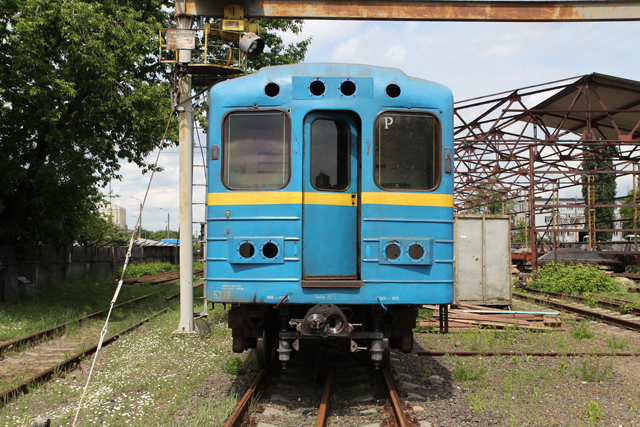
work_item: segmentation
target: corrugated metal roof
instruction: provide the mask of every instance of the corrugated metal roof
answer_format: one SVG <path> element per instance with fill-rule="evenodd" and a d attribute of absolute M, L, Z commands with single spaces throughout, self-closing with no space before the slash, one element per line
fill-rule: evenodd
<path fill-rule="evenodd" d="M 609 140 L 619 140 L 619 134 L 612 122 L 612 118 L 622 135 L 629 135 L 640 120 L 640 82 L 602 74 L 592 73 L 581 78 L 558 93 L 537 105 L 531 110 L 546 110 L 534 112 L 550 128 L 555 129 L 562 121 L 567 111 L 572 110 L 567 116 L 565 121 L 562 125 L 562 129 L 581 135 L 585 129 L 590 114 L 592 127 L 596 137 Z M 590 90 L 588 103 L 584 92 L 580 94 L 580 89 L 588 82 Z M 633 139 L 640 139 L 640 129 L 636 129 L 633 135 Z M 523 114 L 517 119 L 522 120 L 528 120 L 528 114 Z M 610 111 L 609 115 L 602 110 Z"/>
<path fill-rule="evenodd" d="M 178 246 L 175 244 L 163 242 L 147 239 L 136 239 L 134 242 L 135 246 L 144 246 L 169 247 L 173 247 Z"/>

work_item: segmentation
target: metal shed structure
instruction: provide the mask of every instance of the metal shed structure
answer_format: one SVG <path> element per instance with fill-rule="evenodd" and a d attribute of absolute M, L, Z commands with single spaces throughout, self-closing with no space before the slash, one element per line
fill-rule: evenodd
<path fill-rule="evenodd" d="M 620 200 L 603 198 L 595 194 L 595 185 L 599 182 L 629 176 L 635 177 L 638 173 L 640 133 L 640 82 L 596 73 L 529 87 L 457 103 L 455 137 L 456 175 L 455 201 L 457 212 L 494 213 L 497 203 L 505 214 L 510 200 L 525 200 L 530 236 L 539 236 L 531 241 L 533 268 L 536 268 L 538 240 L 545 235 L 554 237 L 559 232 L 577 232 L 589 233 L 590 250 L 596 250 L 595 231 L 639 232 L 637 220 L 631 228 L 621 229 L 610 224 L 601 224 L 595 214 L 596 208 L 609 207 L 613 204 L 634 209 L 637 219 L 638 197 L 633 204 L 622 205 Z M 584 203 L 570 206 L 585 211 L 585 221 L 569 229 L 560 224 L 558 212 L 560 191 L 573 188 L 579 192 L 584 185 L 588 188 Z M 552 217 L 545 228 L 536 228 L 535 215 L 542 213 Z M 601 166 L 585 171 L 586 161 L 596 162 Z"/>

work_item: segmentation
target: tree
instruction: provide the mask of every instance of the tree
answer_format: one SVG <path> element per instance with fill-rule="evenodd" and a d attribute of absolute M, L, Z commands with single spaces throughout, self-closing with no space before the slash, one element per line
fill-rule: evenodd
<path fill-rule="evenodd" d="M 468 197 L 469 201 L 466 213 L 477 214 L 504 214 L 504 203 L 507 202 L 507 209 L 507 213 L 511 211 L 515 202 L 512 200 L 507 201 L 506 197 L 506 190 L 498 184 L 480 181 L 472 190 Z"/>
<path fill-rule="evenodd" d="M 265 42 L 266 49 L 264 53 L 257 58 L 250 60 L 248 66 L 251 71 L 260 69 L 265 66 L 269 66 L 293 64 L 303 61 L 312 38 L 305 39 L 299 42 L 285 46 L 283 41 L 278 32 L 292 31 L 295 34 L 299 34 L 303 28 L 304 20 L 296 20 L 271 19 L 273 20 L 257 20 L 260 27 L 259 35 Z"/>
<path fill-rule="evenodd" d="M 622 220 L 622 229 L 634 229 L 635 222 L 640 226 L 640 209 L 636 214 L 636 209 L 632 207 L 621 207 L 620 210 L 620 216 Z M 633 205 L 634 203 L 633 190 L 630 190 L 622 203 L 622 204 L 627 205 Z M 640 194 L 637 193 L 635 203 L 638 204 L 640 203 Z M 624 232 L 623 236 L 635 234 L 640 234 L 640 233 L 630 232 Z M 634 223 L 634 217 L 636 215 L 636 220 Z"/>
<path fill-rule="evenodd" d="M 529 225 L 525 219 L 520 219 L 515 225 L 515 227 L 512 227 L 511 238 L 511 243 L 525 243 L 530 242 L 529 236 L 530 232 Z"/>
<path fill-rule="evenodd" d="M 23 250 L 42 244 L 69 243 L 80 238 L 86 225 L 97 219 L 101 188 L 111 179 L 118 177 L 119 159 L 125 159 L 145 168 L 144 156 L 157 147 L 168 144 L 162 137 L 170 110 L 167 84 L 157 72 L 154 41 L 160 28 L 169 24 L 170 15 L 162 9 L 163 1 L 123 1 L 3 0 L 0 5 L 0 171 L 0 237 L 4 243 L 17 243 Z M 177 139 L 174 131 L 167 136 L 169 141 Z"/>
<path fill-rule="evenodd" d="M 303 20 L 270 19 L 256 20 L 250 19 L 250 22 L 258 23 L 259 27 L 259 35 L 265 42 L 265 49 L 262 55 L 247 61 L 247 73 L 253 73 L 265 66 L 272 66 L 294 64 L 303 61 L 307 52 L 311 37 L 285 46 L 284 42 L 279 33 L 289 31 L 295 34 L 299 34 L 302 30 L 304 22 Z M 226 54 L 226 49 L 230 47 L 236 47 L 237 43 L 225 40 L 210 41 L 209 52 L 213 52 L 219 57 L 224 58 Z M 194 107 L 197 119 L 201 128 L 206 132 L 208 131 L 207 112 L 207 106 L 203 104 Z"/>
<path fill-rule="evenodd" d="M 589 191 L 594 198 L 590 204 L 606 204 L 615 205 L 615 199 L 617 192 L 617 187 L 615 176 L 611 174 L 586 174 L 582 176 L 582 195 L 586 204 L 590 200 Z M 617 148 L 613 145 L 609 144 L 596 144 L 594 145 L 586 145 L 583 147 L 585 155 L 582 165 L 582 171 L 606 171 L 613 170 L 613 158 L 618 152 Z M 611 229 L 615 228 L 615 207 L 595 207 L 595 216 L 596 218 L 595 229 Z M 613 235 L 613 232 L 596 232 L 596 241 L 610 241 Z M 589 218 L 589 207 L 584 210 L 585 218 Z"/>
<path fill-rule="evenodd" d="M 172 2 L 161 0 L 134 1 L 130 0 L 69 1 L 59 0 L 3 0 L 0 4 L 0 172 L 0 238 L 3 243 L 18 244 L 24 253 L 37 245 L 68 243 L 95 239 L 90 228 L 99 224 L 100 189 L 112 179 L 119 179 L 120 160 L 132 161 L 147 171 L 151 166 L 144 162 L 145 155 L 157 148 L 177 142 L 177 128 L 174 122 L 164 140 L 163 135 L 170 113 L 169 85 L 158 66 L 158 32 L 160 28 L 173 26 Z M 304 43 L 293 49 L 283 47 L 280 38 L 266 34 L 271 43 L 270 62 L 289 61 L 282 55 L 291 54 L 299 61 L 307 50 Z M 273 28 L 297 30 L 299 21 L 273 23 Z"/>

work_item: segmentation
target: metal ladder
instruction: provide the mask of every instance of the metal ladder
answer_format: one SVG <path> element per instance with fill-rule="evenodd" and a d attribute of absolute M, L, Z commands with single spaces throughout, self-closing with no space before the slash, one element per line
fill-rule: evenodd
<path fill-rule="evenodd" d="M 193 224 L 200 224 L 199 236 L 193 241 L 200 244 L 200 255 L 197 261 L 203 261 L 203 274 L 205 281 L 207 276 L 206 255 L 207 229 L 207 194 L 208 172 L 208 149 L 205 138 L 201 141 L 200 132 L 200 128 L 196 121 L 194 124 L 197 143 L 193 148 L 193 172 L 192 195 L 195 193 L 196 187 L 200 187 L 204 189 L 204 202 L 195 202 L 192 196 L 192 211 L 195 213 L 197 209 L 204 209 L 204 221 L 193 221 Z M 208 307 L 206 289 L 206 282 L 203 287 L 203 296 L 193 298 L 203 300 L 203 311 L 194 313 L 194 318 L 208 317 Z M 197 179 L 203 179 L 204 183 L 196 183 Z"/>

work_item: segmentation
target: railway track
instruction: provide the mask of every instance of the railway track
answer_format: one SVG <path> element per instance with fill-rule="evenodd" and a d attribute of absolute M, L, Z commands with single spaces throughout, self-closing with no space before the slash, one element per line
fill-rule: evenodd
<path fill-rule="evenodd" d="M 579 315 L 583 317 L 601 321 L 610 324 L 638 332 L 640 332 L 640 318 L 629 314 L 621 314 L 617 312 L 599 312 L 574 304 L 567 304 L 562 302 L 560 298 L 549 295 L 545 298 L 536 297 L 532 295 L 527 295 L 513 292 L 513 296 L 519 299 L 529 301 L 567 311 Z"/>
<path fill-rule="evenodd" d="M 86 357 L 94 353 L 97 349 L 98 343 L 71 356 L 60 362 L 34 375 L 23 381 L 14 387 L 0 394 L 0 406 L 4 405 L 12 399 L 23 394 L 27 394 L 32 386 L 41 384 L 49 380 L 59 373 L 65 372 L 74 368 Z M 135 329 L 147 322 L 152 318 L 167 311 L 169 308 L 165 308 L 127 328 L 107 338 L 103 342 L 103 346 L 110 344 L 122 335 Z"/>
<path fill-rule="evenodd" d="M 257 375 L 225 423 L 224 427 L 244 427 L 275 423 L 279 426 L 289 418 L 295 418 L 306 424 L 313 424 L 317 427 L 327 427 L 331 416 L 335 417 L 331 425 L 340 425 L 341 414 L 347 405 L 362 407 L 357 413 L 377 419 L 379 427 L 416 427 L 420 425 L 409 404 L 404 402 L 397 388 L 392 371 L 388 369 L 377 371 L 365 367 L 361 362 L 341 357 L 323 357 L 317 357 L 314 363 L 308 363 L 291 361 L 287 371 L 274 370 L 269 372 L 263 369 Z M 320 360 L 334 360 L 330 364 L 324 363 Z M 279 408 L 293 408 L 291 413 Z M 322 388 L 319 380 L 323 380 Z"/>
<path fill-rule="evenodd" d="M 59 374 L 73 369 L 85 358 L 93 354 L 97 348 L 97 339 L 103 323 L 94 322 L 110 310 L 107 308 L 16 340 L 11 341 L 0 344 L 0 398 L 0 406 L 4 405 L 17 396 L 28 393 L 31 388 L 47 381 Z M 135 329 L 147 322 L 152 318 L 165 312 L 169 308 L 165 308 L 112 335 L 104 340 L 103 346 L 110 344 L 122 335 Z M 139 304 L 150 297 L 158 293 L 154 292 L 116 305 L 112 308 L 120 308 L 132 304 Z M 72 340 L 68 339 L 67 332 L 81 326 L 81 334 Z M 163 299 L 167 302 L 179 296 L 178 292 Z M 203 286 L 199 284 L 194 289 Z M 180 280 L 173 278 L 169 280 Z"/>
<path fill-rule="evenodd" d="M 174 270 L 165 272 L 136 278 L 123 279 L 123 284 L 129 284 L 149 282 L 152 284 L 158 284 L 169 283 L 175 281 L 179 281 L 179 274 L 180 270 Z M 195 278 L 203 274 L 203 269 L 196 269 L 193 272 Z"/>
<path fill-rule="evenodd" d="M 37 332 L 28 336 L 0 344 L 0 361 L 2 358 L 3 353 L 16 348 L 25 348 L 30 345 L 38 343 L 49 337 L 63 335 L 67 328 L 79 324 L 92 320 L 97 319 L 109 311 L 109 308 L 75 319 L 42 331 Z M 155 294 L 156 293 L 151 293 L 113 306 L 114 309 L 133 303 L 138 303 L 146 299 Z"/>
<path fill-rule="evenodd" d="M 525 290 L 530 293 L 536 293 L 534 294 L 549 296 L 558 299 L 567 299 L 582 303 L 589 305 L 589 304 L 596 305 L 601 308 L 608 309 L 614 309 L 624 314 L 633 314 L 640 317 L 640 308 L 633 306 L 631 301 L 615 299 L 602 299 L 604 300 L 583 297 L 576 295 L 569 295 L 530 288 L 526 287 Z"/>
<path fill-rule="evenodd" d="M 30 345 L 40 342 L 49 337 L 63 335 L 66 329 L 69 327 L 102 317 L 102 316 L 110 310 L 107 308 L 90 314 L 64 323 L 45 330 L 40 331 L 25 337 L 10 341 L 0 343 L 0 361 L 2 358 L 2 354 L 16 348 L 25 348 Z M 122 307 L 128 304 L 139 303 L 156 294 L 156 292 L 154 292 L 113 306 L 114 309 Z M 166 301 L 179 297 L 180 293 L 176 293 L 165 297 Z M 203 284 L 199 284 L 193 287 L 197 289 L 203 286 Z M 199 273 L 194 271 L 194 275 Z"/>

